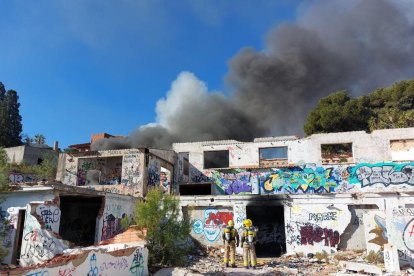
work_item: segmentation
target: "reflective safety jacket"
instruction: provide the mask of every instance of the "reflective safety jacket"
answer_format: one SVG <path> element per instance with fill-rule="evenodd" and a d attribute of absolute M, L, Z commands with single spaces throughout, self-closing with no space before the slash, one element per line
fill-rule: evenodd
<path fill-rule="evenodd" d="M 238 244 L 239 240 L 239 236 L 237 231 L 234 227 L 230 227 L 228 226 L 223 230 L 222 237 L 223 241 L 236 241 Z"/>
<path fill-rule="evenodd" d="M 252 227 L 248 227 L 250 228 L 243 228 L 243 230 L 241 240 L 242 243 L 246 242 L 247 243 L 251 244 L 256 242 L 257 240 L 256 232 L 256 228 Z"/>

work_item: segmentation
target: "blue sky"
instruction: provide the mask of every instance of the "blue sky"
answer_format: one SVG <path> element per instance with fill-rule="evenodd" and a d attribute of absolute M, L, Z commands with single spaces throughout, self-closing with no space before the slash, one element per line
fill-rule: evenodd
<path fill-rule="evenodd" d="M 199 0 L 165 1 L 152 0 L 144 1 L 121 0 L 111 1 L 74 0 L 68 1 L 43 0 L 39 1 L 0 1 L 0 81 L 9 89 L 17 90 L 20 97 L 23 132 L 33 136 L 37 133 L 44 134 L 49 144 L 58 139 L 61 146 L 89 141 L 91 134 L 103 132 L 125 135 L 141 125 L 154 122 L 156 101 L 164 96 L 181 71 L 190 71 L 207 84 L 210 90 L 227 91 L 224 80 L 228 60 L 244 47 L 251 46 L 259 50 L 264 48 L 266 34 L 279 23 L 294 20 L 301 6 L 299 2 L 294 0 L 270 1 L 265 0 L 247 1 L 203 1 Z"/>

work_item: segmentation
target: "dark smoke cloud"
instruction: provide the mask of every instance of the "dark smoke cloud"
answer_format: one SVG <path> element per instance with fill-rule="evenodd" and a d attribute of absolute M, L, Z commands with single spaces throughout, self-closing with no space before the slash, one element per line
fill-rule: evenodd
<path fill-rule="evenodd" d="M 283 135 L 302 134 L 302 128 L 307 114 L 321 97 L 338 90 L 346 89 L 356 96 L 366 93 L 377 87 L 389 85 L 396 81 L 413 77 L 414 51 L 414 32 L 413 21 L 396 2 L 377 0 L 350 0 L 346 1 L 318 1 L 309 6 L 295 24 L 281 24 L 269 34 L 265 51 L 260 51 L 250 48 L 243 49 L 229 62 L 229 72 L 226 78 L 234 94 L 228 99 L 219 93 L 209 93 L 203 83 L 190 73 L 182 73 L 173 84 L 165 99 L 160 100 L 157 105 L 157 124 L 140 128 L 124 139 L 109 139 L 95 143 L 94 149 L 125 148 L 141 146 L 169 147 L 172 142 L 224 139 L 250 140 L 255 137 L 266 135 Z"/>

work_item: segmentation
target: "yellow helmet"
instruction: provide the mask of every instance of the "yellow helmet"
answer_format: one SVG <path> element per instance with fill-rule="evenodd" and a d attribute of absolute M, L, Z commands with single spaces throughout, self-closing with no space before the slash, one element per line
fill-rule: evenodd
<path fill-rule="evenodd" d="M 245 227 L 251 227 L 252 225 L 252 221 L 250 219 L 246 219 L 246 221 L 245 219 L 243 223 Z"/>
<path fill-rule="evenodd" d="M 233 220 L 229 220 L 227 224 L 229 227 L 234 227 L 234 221 Z"/>

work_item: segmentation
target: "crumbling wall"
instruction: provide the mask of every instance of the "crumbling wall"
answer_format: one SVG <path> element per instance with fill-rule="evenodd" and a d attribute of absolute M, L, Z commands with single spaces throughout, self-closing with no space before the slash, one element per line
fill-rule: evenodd
<path fill-rule="evenodd" d="M 57 234 L 60 217 L 60 212 L 58 207 L 54 204 L 32 203 L 27 205 L 26 209 L 26 213 L 20 259 L 20 265 L 27 266 L 41 263 L 54 257 L 55 255 L 63 253 L 63 250 L 69 248 L 68 242 L 61 240 Z"/>
<path fill-rule="evenodd" d="M 49 265 L 35 268 L 21 273 L 11 274 L 12 275 L 120 275 L 133 275 L 144 276 L 148 275 L 148 249 L 142 246 L 137 246 L 119 250 L 113 250 L 109 251 L 103 250 L 98 247 L 86 250 L 78 254 L 65 258 L 55 260 Z M 126 245 L 122 245 L 122 247 L 126 247 Z"/>
<path fill-rule="evenodd" d="M 8 252 L 8 255 L 4 258 L 3 262 L 10 264 L 12 261 L 13 253 L 16 249 L 15 239 L 17 227 L 19 222 L 18 219 L 20 210 L 25 210 L 28 203 L 38 200 L 39 201 L 44 201 L 53 200 L 54 194 L 50 191 L 45 190 L 40 192 L 22 193 L 12 193 L 4 194 L 0 203 L 0 220 L 7 219 L 9 224 L 5 225 L 6 229 L 6 234 L 3 240 L 0 241 L 5 248 Z"/>
<path fill-rule="evenodd" d="M 130 149 L 128 150 L 110 150 L 99 152 L 91 152 L 71 154 L 67 154 L 59 159 L 59 162 L 65 162 L 64 169 L 62 167 L 56 176 L 62 179 L 63 183 L 68 185 L 87 186 L 97 190 L 115 193 L 136 195 L 143 194 L 144 185 L 145 152 L 137 149 Z M 59 168 L 62 166 L 59 163 Z"/>
<path fill-rule="evenodd" d="M 136 202 L 134 198 L 108 194 L 105 198 L 105 204 L 103 208 L 102 216 L 97 219 L 98 230 L 96 234 L 97 236 L 95 240 L 98 242 L 112 238 L 125 230 L 121 224 L 121 220 L 124 219 L 133 217 Z"/>

